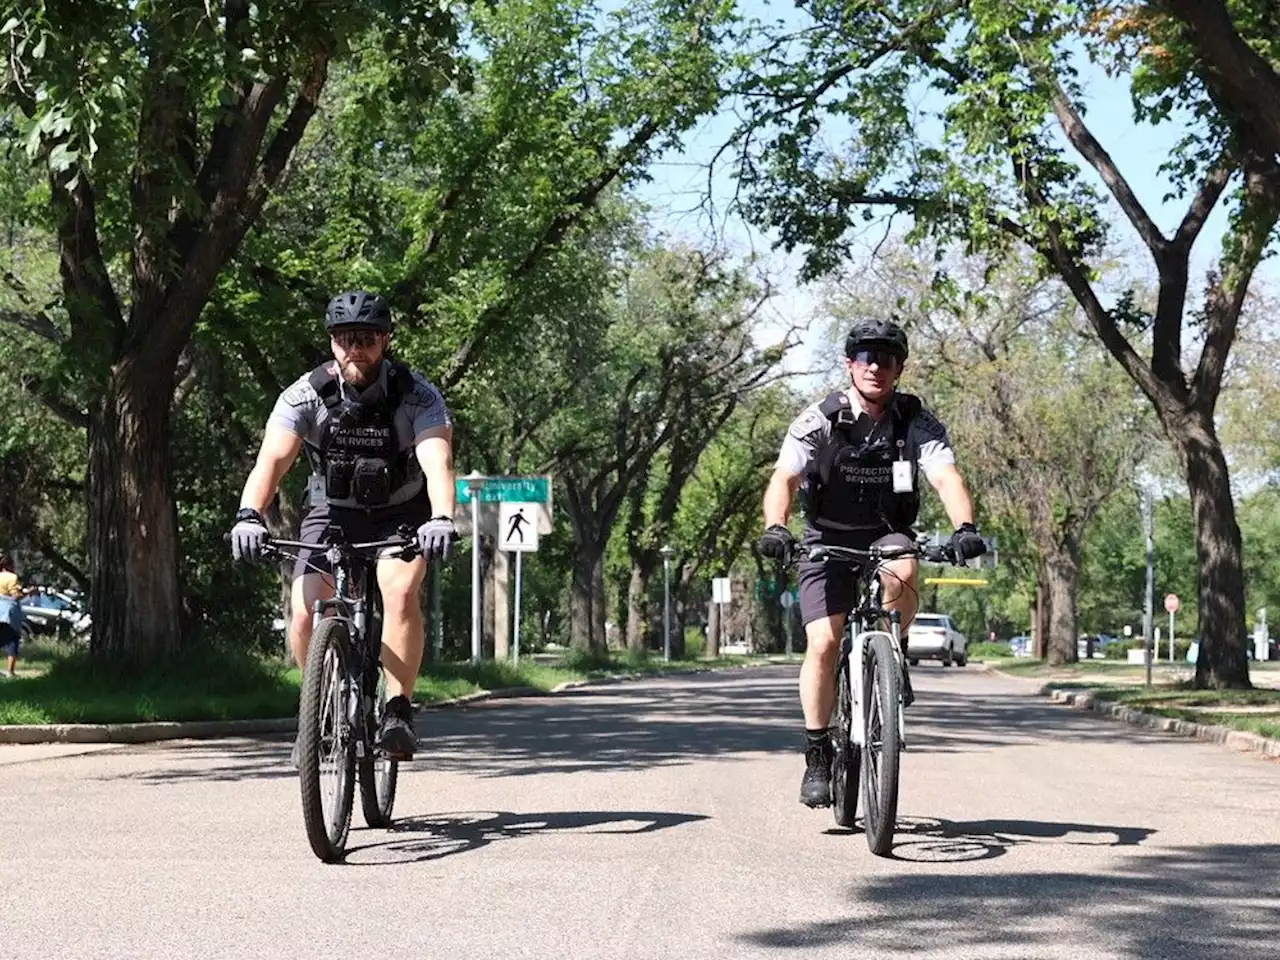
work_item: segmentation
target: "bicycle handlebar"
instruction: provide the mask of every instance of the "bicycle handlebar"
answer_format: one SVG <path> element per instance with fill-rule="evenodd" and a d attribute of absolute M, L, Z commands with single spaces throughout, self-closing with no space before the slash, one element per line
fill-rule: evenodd
<path fill-rule="evenodd" d="M 408 559 L 419 552 L 416 538 L 405 535 L 399 535 L 382 540 L 354 543 L 341 541 L 335 542 L 310 542 L 279 539 L 269 536 L 264 544 L 264 550 L 288 556 L 288 551 L 312 550 L 319 552 L 325 552 L 334 547 L 345 553 L 359 554 L 387 548 L 399 548 L 401 557 Z"/>
<path fill-rule="evenodd" d="M 960 564 L 950 544 L 917 543 L 910 546 L 891 544 L 863 549 L 821 544 L 804 545 L 800 544 L 794 548 L 793 557 L 817 561 L 827 561 L 832 560 L 859 564 L 868 560 L 874 563 L 906 557 L 916 557 L 935 563 Z"/>

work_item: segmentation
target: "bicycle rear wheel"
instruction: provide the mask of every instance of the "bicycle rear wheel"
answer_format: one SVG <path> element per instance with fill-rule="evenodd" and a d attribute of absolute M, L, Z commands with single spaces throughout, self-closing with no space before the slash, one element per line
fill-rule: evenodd
<path fill-rule="evenodd" d="M 398 762 L 376 752 L 361 760 L 358 766 L 362 811 L 366 824 L 372 828 L 385 828 L 390 826 L 398 776 Z M 372 691 L 372 708 L 365 715 L 370 728 L 365 742 L 368 749 L 373 750 L 386 705 L 386 683 L 384 673 L 375 666 L 377 680 L 369 685 Z"/>
<path fill-rule="evenodd" d="M 850 665 L 847 644 L 841 651 L 837 677 L 836 727 L 833 738 L 832 789 L 832 806 L 835 822 L 840 826 L 850 828 L 854 826 L 857 806 L 860 768 L 860 748 L 852 742 L 851 729 L 853 716 Z"/>
<path fill-rule="evenodd" d="M 299 771 L 304 824 L 312 850 L 324 862 L 338 862 L 344 857 L 354 797 L 355 765 L 354 739 L 352 735 L 349 658 L 350 648 L 347 622 L 334 618 L 323 619 L 312 635 L 303 678 L 299 714 Z"/>
<path fill-rule="evenodd" d="M 870 849 L 877 855 L 886 856 L 892 848 L 897 813 L 901 732 L 899 728 L 900 671 L 893 653 L 891 638 L 885 634 L 876 634 L 868 641 L 864 659 L 864 701 L 862 705 L 865 721 L 866 741 L 862 754 L 865 832 Z"/>

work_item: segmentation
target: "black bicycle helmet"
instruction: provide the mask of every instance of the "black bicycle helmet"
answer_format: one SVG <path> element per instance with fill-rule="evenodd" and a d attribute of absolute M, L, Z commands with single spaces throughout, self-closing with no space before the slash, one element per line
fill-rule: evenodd
<path fill-rule="evenodd" d="M 392 326 L 389 302 L 382 296 L 364 291 L 351 291 L 338 294 L 329 302 L 326 312 L 326 329 L 331 330 L 342 328 L 365 328 L 389 332 Z"/>
<path fill-rule="evenodd" d="M 892 320 L 870 319 L 862 319 L 854 324 L 847 337 L 845 347 L 846 357 L 852 358 L 858 349 L 877 348 L 886 349 L 898 356 L 902 362 L 908 358 L 909 350 L 907 337 L 901 326 Z"/>

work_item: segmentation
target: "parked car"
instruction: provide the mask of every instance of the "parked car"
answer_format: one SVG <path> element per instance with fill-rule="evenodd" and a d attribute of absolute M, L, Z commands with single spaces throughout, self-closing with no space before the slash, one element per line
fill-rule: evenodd
<path fill-rule="evenodd" d="M 1018 635 L 1010 638 L 1008 642 L 1013 656 L 1018 657 L 1029 657 L 1032 653 L 1032 648 L 1031 637 L 1024 635 Z"/>
<path fill-rule="evenodd" d="M 91 616 L 84 607 L 80 594 L 74 590 L 62 591 L 42 586 L 35 592 L 23 598 L 21 602 L 23 617 L 23 633 L 28 636 L 57 634 L 63 636 L 88 634 L 91 627 Z"/>
<path fill-rule="evenodd" d="M 909 651 L 908 662 L 915 667 L 920 659 L 936 659 L 941 661 L 943 666 L 951 666 L 953 662 L 962 667 L 967 664 L 967 639 L 956 627 L 949 616 L 935 613 L 918 613 L 911 624 L 909 639 Z"/>

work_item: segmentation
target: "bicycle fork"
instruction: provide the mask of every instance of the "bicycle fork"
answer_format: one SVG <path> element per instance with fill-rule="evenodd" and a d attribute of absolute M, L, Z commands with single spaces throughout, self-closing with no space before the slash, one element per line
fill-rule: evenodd
<path fill-rule="evenodd" d="M 850 653 L 849 681 L 851 685 L 851 702 L 853 706 L 850 728 L 850 740 L 861 748 L 866 746 L 867 734 L 865 715 L 866 697 L 871 696 L 866 681 L 866 654 L 869 640 L 875 631 L 862 631 L 857 634 Z M 900 631 L 900 618 L 897 611 L 892 611 L 889 616 L 891 645 L 894 657 L 894 668 L 901 677 L 905 661 L 901 650 Z M 905 750 L 907 746 L 905 735 L 903 693 L 900 683 L 896 704 L 900 749 Z"/>

